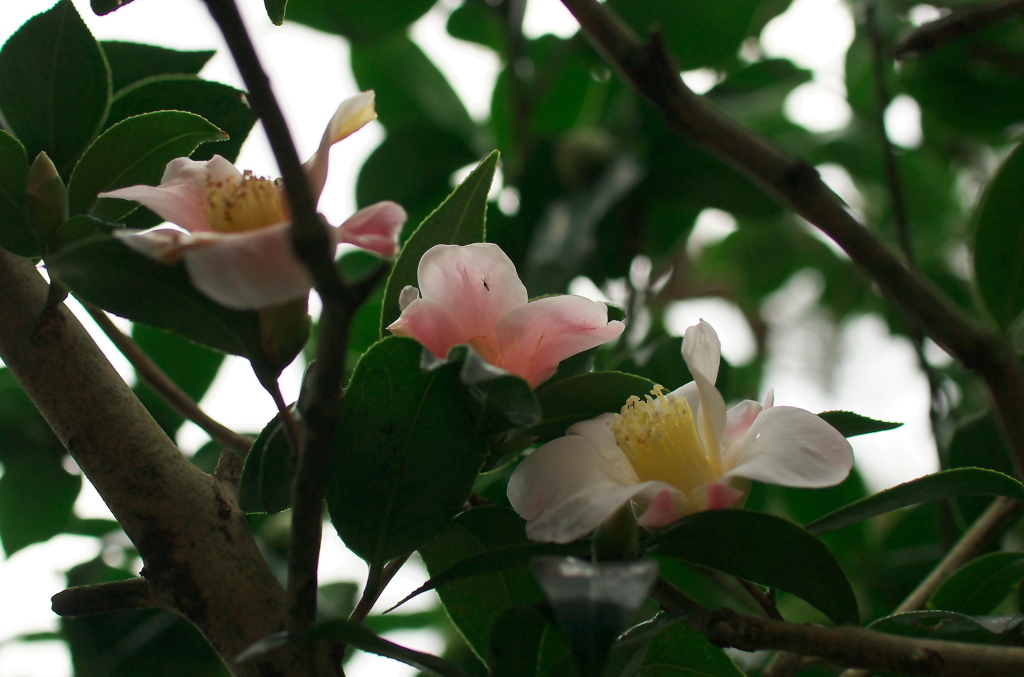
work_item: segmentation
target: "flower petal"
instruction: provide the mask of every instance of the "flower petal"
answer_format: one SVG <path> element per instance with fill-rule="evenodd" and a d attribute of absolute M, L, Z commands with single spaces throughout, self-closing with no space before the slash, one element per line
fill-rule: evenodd
<path fill-rule="evenodd" d="M 694 411 L 699 433 L 709 457 L 722 459 L 722 442 L 725 431 L 726 419 L 726 410 L 724 400 L 714 385 L 720 365 L 720 342 L 713 328 L 702 319 L 697 325 L 689 327 L 685 332 L 682 351 L 684 360 L 692 374 L 699 394 L 700 406 Z"/>
<path fill-rule="evenodd" d="M 407 286 L 400 296 L 414 299 L 404 307 L 399 319 L 386 328 L 394 335 L 414 338 L 422 344 L 434 355 L 439 358 L 444 358 L 451 347 L 468 341 L 460 321 L 446 305 L 421 298 L 414 298 L 411 292 L 407 294 L 406 290 L 416 290 L 415 287 Z"/>
<path fill-rule="evenodd" d="M 133 250 L 151 259 L 167 264 L 175 264 L 181 259 L 182 253 L 195 239 L 190 233 L 166 227 L 159 228 L 144 231 L 132 230 L 113 230 L 114 237 Z"/>
<path fill-rule="evenodd" d="M 581 297 L 565 295 L 538 299 L 509 313 L 497 325 L 497 335 L 502 357 L 501 367 L 526 379 L 535 387 L 554 374 L 560 361 L 616 338 L 625 328 L 620 321 L 607 321 L 607 305 Z"/>
<path fill-rule="evenodd" d="M 736 452 L 737 464 L 724 476 L 745 478 L 784 486 L 808 488 L 832 486 L 847 478 L 853 463 L 852 449 L 846 439 L 836 430 L 819 417 L 803 409 L 776 406 L 763 410 L 750 427 Z"/>
<path fill-rule="evenodd" d="M 319 198 L 323 190 L 328 172 L 329 154 L 331 146 L 357 131 L 377 117 L 375 110 L 375 94 L 371 89 L 343 101 L 335 112 L 324 133 L 317 151 L 306 162 L 304 166 L 313 194 Z"/>
<path fill-rule="evenodd" d="M 255 231 L 227 234 L 206 234 L 202 237 L 194 239 L 184 253 L 185 266 L 193 285 L 210 298 L 226 307 L 239 310 L 260 309 L 281 304 L 305 297 L 311 286 L 311 279 L 306 269 L 293 252 L 289 224 L 285 223 Z"/>
<path fill-rule="evenodd" d="M 361 209 L 339 226 L 340 241 L 353 244 L 387 258 L 393 258 L 397 253 L 400 232 L 408 217 L 406 211 L 398 204 L 388 201 L 383 201 Z"/>

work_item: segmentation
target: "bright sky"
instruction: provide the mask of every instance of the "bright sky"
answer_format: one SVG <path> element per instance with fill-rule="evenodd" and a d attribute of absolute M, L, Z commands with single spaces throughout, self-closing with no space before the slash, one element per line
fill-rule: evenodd
<path fill-rule="evenodd" d="M 775 388 L 777 403 L 801 406 L 816 411 L 840 407 L 878 418 L 907 421 L 903 430 L 855 440 L 858 463 L 875 486 L 889 485 L 935 470 L 934 452 L 928 431 L 926 386 L 906 342 L 890 338 L 881 322 L 868 317 L 843 327 L 836 354 L 822 354 L 828 323 L 813 313 L 813 303 L 822 283 L 812 275 L 797 275 L 764 309 L 778 354 L 769 366 L 765 382 Z M 357 91 L 348 67 L 348 49 L 343 40 L 292 24 L 274 28 L 266 18 L 260 0 L 240 2 L 288 119 L 301 156 L 310 155 L 338 102 Z M 28 548 L 0 564 L 0 675 L 7 677 L 64 677 L 72 674 L 68 654 L 61 643 L 2 643 L 21 633 L 56 629 L 57 619 L 49 610 L 49 596 L 64 587 L 63 571 L 98 554 L 95 540 L 65 536 Z M 816 72 L 815 82 L 800 87 L 786 103 L 787 115 L 815 130 L 839 129 L 848 119 L 842 83 L 843 54 L 854 32 L 849 12 L 841 0 L 796 0 L 789 12 L 772 22 L 764 33 L 767 54 L 788 57 Z M 94 17 L 86 0 L 73 0 L 97 38 L 128 40 L 185 49 L 218 49 L 202 76 L 241 87 L 241 82 L 206 11 L 198 0 L 139 0 L 106 17 Z M 484 49 L 450 39 L 444 31 L 444 20 L 457 0 L 444 0 L 411 30 L 453 84 L 474 117 L 484 119 L 499 63 Z M 259 430 L 275 411 L 243 361 L 236 358 L 224 369 L 202 405 L 214 417 L 240 430 Z M 353 212 L 356 170 L 383 136 L 376 122 L 334 148 L 330 178 L 319 208 L 335 224 Z M 697 300 L 680 303 L 671 313 L 678 334 L 702 316 L 716 326 L 727 358 L 739 361 L 753 349 L 749 328 L 733 306 L 719 300 Z M 572 35 L 577 24 L 557 0 L 529 0 L 526 33 Z M 366 567 L 344 550 L 328 526 L 322 571 L 324 580 L 362 579 Z M 239 166 L 270 177 L 279 175 L 259 128 L 242 149 Z M 52 0 L 23 0 L 7 4 L 0 16 L 0 42 L 27 19 L 53 5 Z M 891 112 L 890 128 L 901 144 L 911 147 L 920 133 L 913 101 Z M 388 660 L 360 656 L 348 674 L 386 677 L 416 674 L 414 670 Z M 729 216 L 711 211 L 703 217 L 694 244 L 714 242 L 730 231 Z M 390 604 L 422 581 L 422 569 L 409 565 L 382 604 Z M 90 487 L 75 506 L 84 517 L 108 514 Z M 441 649 L 438 639 L 416 632 L 392 637 L 432 652 Z M 179 440 L 184 449 L 196 449 L 206 438 L 195 426 L 187 426 Z M 286 398 L 297 395 L 301 364 L 282 379 Z M 856 196 L 842 193 L 853 186 L 839 171 L 832 186 L 854 205 Z M 832 364 L 839 364 L 831 385 L 820 379 Z M 124 361 L 104 344 L 113 361 L 128 373 Z M 701 80 L 698 72 L 688 82 Z"/>

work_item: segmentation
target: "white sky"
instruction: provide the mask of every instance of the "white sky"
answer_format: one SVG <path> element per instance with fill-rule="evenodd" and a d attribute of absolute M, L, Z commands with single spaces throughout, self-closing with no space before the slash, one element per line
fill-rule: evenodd
<path fill-rule="evenodd" d="M 797 276 L 766 310 L 777 352 L 765 381 L 776 390 L 776 401 L 817 411 L 839 407 L 882 419 L 907 421 L 902 430 L 855 440 L 858 463 L 876 487 L 893 484 L 935 470 L 934 451 L 928 432 L 926 387 L 905 341 L 891 339 L 879 322 L 867 317 L 842 328 L 837 354 L 821 354 L 823 321 L 812 314 L 817 281 Z M 293 24 L 274 28 L 265 17 L 262 0 L 243 0 L 243 11 L 304 159 L 315 149 L 327 121 L 340 101 L 356 92 L 345 41 Z M 63 677 L 72 673 L 68 656 L 61 643 L 1 643 L 20 633 L 56 629 L 57 619 L 49 610 L 49 596 L 64 587 L 63 570 L 98 554 L 93 539 L 63 536 L 25 550 L 0 563 L 0 675 L 4 677 Z M 799 88 L 786 103 L 787 115 L 817 131 L 842 128 L 850 114 L 843 99 L 842 58 L 853 32 L 849 11 L 840 0 L 797 0 L 789 12 L 772 22 L 764 33 L 765 52 L 786 57 L 816 71 L 815 81 Z M 73 0 L 97 38 L 128 40 L 185 49 L 218 49 L 218 53 L 203 72 L 204 77 L 241 87 L 241 82 L 206 11 L 198 0 L 139 0 L 106 17 L 93 16 L 86 0 Z M 474 117 L 484 119 L 499 62 L 484 49 L 448 38 L 442 26 L 454 0 L 444 0 L 411 31 L 448 77 Z M 202 403 L 209 413 L 226 424 L 244 430 L 258 430 L 275 412 L 243 360 L 232 359 Z M 376 122 L 334 148 L 330 177 L 319 208 L 335 224 L 353 212 L 356 170 L 384 135 Z M 739 361 L 750 348 L 749 328 L 729 304 L 709 299 L 680 303 L 673 312 L 678 333 L 702 316 L 709 320 L 721 334 L 725 356 Z M 532 0 L 528 3 L 526 32 L 532 37 L 548 32 L 566 36 L 575 32 L 576 23 L 557 0 Z M 365 569 L 358 559 L 346 552 L 328 526 L 323 565 L 323 580 L 362 579 Z M 237 165 L 263 175 L 279 175 L 259 127 L 243 149 Z M 51 0 L 8 1 L 0 15 L 0 40 L 5 40 L 23 21 L 53 5 Z M 920 134 L 913 101 L 901 101 L 889 124 L 900 144 L 911 147 Z M 360 656 L 349 672 L 353 677 L 413 675 L 416 671 L 391 661 Z M 385 602 L 414 588 L 423 578 L 422 568 L 414 566 L 397 581 Z M 105 507 L 89 487 L 76 507 L 84 517 L 106 514 Z M 730 225 L 711 215 L 701 237 L 705 244 L 725 236 Z M 437 639 L 422 632 L 395 638 L 431 652 L 441 648 Z M 286 399 L 296 396 L 301 368 L 298 364 L 283 379 Z M 185 448 L 197 448 L 205 437 L 193 426 L 185 428 L 180 441 Z M 828 365 L 837 365 L 830 386 L 820 376 Z M 128 373 L 122 357 L 112 356 L 113 361 Z"/>

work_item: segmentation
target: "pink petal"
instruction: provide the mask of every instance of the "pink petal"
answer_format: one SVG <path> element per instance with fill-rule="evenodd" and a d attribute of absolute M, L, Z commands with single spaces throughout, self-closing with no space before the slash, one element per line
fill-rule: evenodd
<path fill-rule="evenodd" d="M 259 309 L 277 305 L 305 297 L 311 286 L 311 279 L 306 269 L 293 252 L 289 224 L 281 224 L 258 230 L 228 234 L 207 234 L 194 240 L 184 253 L 185 266 L 193 285 L 204 294 L 223 306 L 238 310 Z"/>
<path fill-rule="evenodd" d="M 502 356 L 501 367 L 528 380 L 534 388 L 553 374 L 562 360 L 616 338 L 625 328 L 620 321 L 607 321 L 607 305 L 576 296 L 557 296 L 539 299 L 512 311 L 501 320 L 497 327 L 497 334 Z"/>
<path fill-rule="evenodd" d="M 151 259 L 167 264 L 174 264 L 180 260 L 184 249 L 190 245 L 195 238 L 190 234 L 179 230 L 164 227 L 144 231 L 130 230 L 117 230 L 112 232 L 114 236 L 131 249 Z"/>
<path fill-rule="evenodd" d="M 392 258 L 397 254 L 399 237 L 403 226 L 408 218 L 404 209 L 394 202 L 384 201 L 361 209 L 339 226 L 339 235 L 342 242 L 350 243 L 388 258 Z"/>
<path fill-rule="evenodd" d="M 319 198 L 323 190 L 328 172 L 329 154 L 331 146 L 358 130 L 377 117 L 374 106 L 375 102 L 375 93 L 370 89 L 343 101 L 335 112 L 324 133 L 317 151 L 304 165 L 313 194 Z"/>
<path fill-rule="evenodd" d="M 790 407 L 772 407 L 761 412 L 742 439 L 737 442 L 738 450 L 728 452 L 737 464 L 729 470 L 724 477 L 740 477 L 784 486 L 810 488 L 831 486 L 845 480 L 853 464 L 852 448 L 841 434 L 819 417 L 802 409 Z"/>
<path fill-rule="evenodd" d="M 761 405 L 748 399 L 730 408 L 727 412 L 725 429 L 722 444 L 725 455 L 723 459 L 723 467 L 728 468 L 734 467 L 737 461 L 729 456 L 742 446 L 736 443 L 745 436 L 748 430 L 762 411 Z"/>
<path fill-rule="evenodd" d="M 720 510 L 729 508 L 735 503 L 746 495 L 746 492 L 740 490 L 726 483 L 715 482 L 705 486 L 706 504 L 706 510 Z"/>
<path fill-rule="evenodd" d="M 451 347 L 469 341 L 458 317 L 453 314 L 448 306 L 422 298 L 413 300 L 403 309 L 399 318 L 387 328 L 393 335 L 414 338 L 422 344 L 434 355 L 439 358 L 444 358 Z M 407 287 L 401 294 L 408 297 L 404 291 L 415 287 Z"/>
<path fill-rule="evenodd" d="M 683 512 L 678 508 L 676 497 L 680 495 L 679 490 L 669 489 L 662 489 L 648 505 L 637 521 L 638 525 L 645 528 L 660 528 L 673 523 L 684 516 Z"/>

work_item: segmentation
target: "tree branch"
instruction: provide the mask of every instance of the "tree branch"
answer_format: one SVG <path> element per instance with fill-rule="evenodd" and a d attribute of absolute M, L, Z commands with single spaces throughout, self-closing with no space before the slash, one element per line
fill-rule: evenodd
<path fill-rule="evenodd" d="M 964 6 L 945 16 L 922 26 L 908 35 L 894 49 L 895 58 L 900 59 L 934 49 L 946 43 L 985 29 L 995 24 L 1014 17 L 1024 12 L 1024 0 L 995 0 L 997 1 Z"/>

